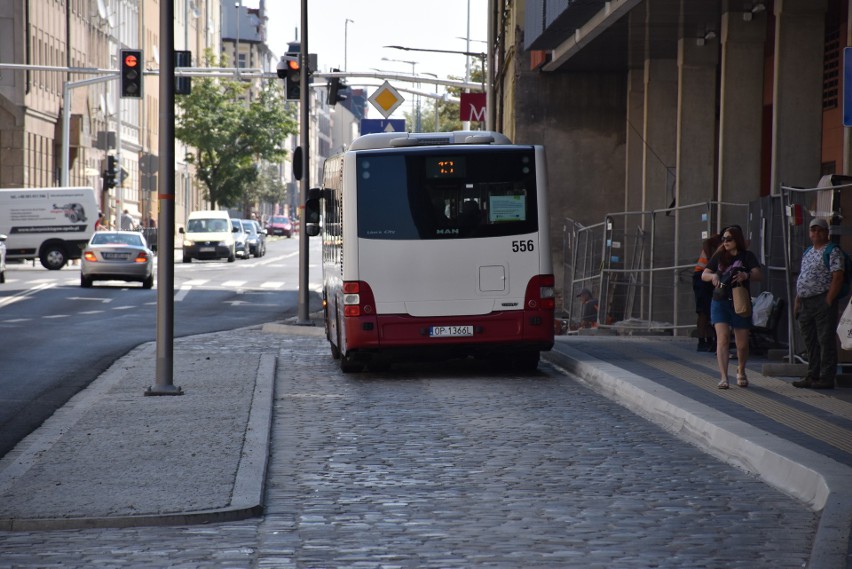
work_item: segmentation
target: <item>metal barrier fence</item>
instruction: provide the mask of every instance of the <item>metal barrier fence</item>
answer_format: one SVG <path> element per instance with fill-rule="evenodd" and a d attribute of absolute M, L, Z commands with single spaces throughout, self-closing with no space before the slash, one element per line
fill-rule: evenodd
<path fill-rule="evenodd" d="M 739 224 L 746 230 L 749 219 L 749 205 L 718 202 L 706 202 L 657 210 L 608 214 L 601 223 L 585 226 L 567 219 L 564 228 L 564 256 L 563 309 L 573 328 L 579 326 L 582 307 L 576 296 L 584 288 L 588 288 L 598 301 L 597 327 L 675 333 L 682 333 L 695 327 L 696 320 L 692 276 L 704 239 L 726 225 Z"/>
<path fill-rule="evenodd" d="M 751 284 L 752 297 L 766 290 L 782 301 L 783 313 L 773 338 L 788 348 L 788 361 L 803 361 L 805 349 L 792 309 L 803 251 L 811 245 L 808 228 L 811 218 L 820 217 L 829 219 L 831 239 L 852 253 L 852 226 L 842 224 L 844 207 L 852 212 L 852 177 L 828 175 L 814 188 L 781 187 L 780 195 L 763 197 L 748 204 L 708 202 L 660 210 L 608 214 L 601 223 L 585 226 L 569 219 L 564 223 L 562 312 L 574 327 L 580 324 L 582 305 L 575 296 L 585 287 L 598 299 L 597 328 L 617 328 L 620 333 L 643 332 L 687 335 L 696 325 L 692 276 L 703 238 L 729 225 L 738 224 L 743 228 L 750 249 L 758 257 L 763 273 L 763 282 Z M 840 351 L 840 366 L 852 366 L 852 352 Z"/>

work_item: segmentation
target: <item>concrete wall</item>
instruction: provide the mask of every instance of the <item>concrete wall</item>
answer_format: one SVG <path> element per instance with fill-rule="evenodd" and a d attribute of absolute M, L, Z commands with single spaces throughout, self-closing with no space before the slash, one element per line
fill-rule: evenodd
<path fill-rule="evenodd" d="M 625 130 L 627 95 L 626 75 L 622 74 L 546 74 L 529 70 L 528 58 L 517 58 L 518 72 L 513 86 L 515 95 L 511 111 L 514 127 L 514 142 L 545 145 L 548 160 L 551 244 L 559 299 L 557 306 L 561 306 L 564 220 L 570 218 L 586 225 L 601 223 L 607 213 L 620 210 L 624 202 L 626 134 Z"/>

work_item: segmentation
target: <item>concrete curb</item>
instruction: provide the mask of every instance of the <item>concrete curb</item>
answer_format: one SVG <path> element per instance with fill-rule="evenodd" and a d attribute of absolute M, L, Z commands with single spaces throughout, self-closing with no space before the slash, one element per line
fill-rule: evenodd
<path fill-rule="evenodd" d="M 852 526 L 852 495 L 847 481 L 852 480 L 852 469 L 823 456 L 788 442 L 686 397 L 654 382 L 607 363 L 566 345 L 560 345 L 558 351 L 544 352 L 544 359 L 579 377 L 590 388 L 660 426 L 721 460 L 758 476 L 770 485 L 803 502 L 821 514 L 808 565 L 812 569 L 845 569 Z"/>

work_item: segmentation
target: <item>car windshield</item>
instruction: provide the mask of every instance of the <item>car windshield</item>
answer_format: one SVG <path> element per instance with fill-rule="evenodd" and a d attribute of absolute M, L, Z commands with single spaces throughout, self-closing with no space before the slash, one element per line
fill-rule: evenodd
<path fill-rule="evenodd" d="M 225 220 L 221 219 L 193 219 L 188 221 L 188 231 L 193 233 L 216 232 L 223 232 L 227 230 L 227 224 Z"/>
<path fill-rule="evenodd" d="M 252 235 L 252 236 L 256 234 L 256 232 L 255 228 L 253 224 L 249 222 L 244 222 L 242 223 L 243 231 L 246 233 Z"/>
<path fill-rule="evenodd" d="M 276 216 L 271 218 L 270 223 L 281 224 L 285 224 L 289 223 L 289 222 L 288 218 Z"/>
<path fill-rule="evenodd" d="M 91 240 L 91 245 L 118 245 L 143 246 L 143 243 L 141 235 L 131 234 L 121 234 L 113 233 L 99 232 L 94 234 Z"/>

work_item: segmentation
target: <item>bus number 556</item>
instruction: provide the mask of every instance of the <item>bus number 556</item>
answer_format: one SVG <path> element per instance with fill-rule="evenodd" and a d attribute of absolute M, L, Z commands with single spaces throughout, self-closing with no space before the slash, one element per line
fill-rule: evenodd
<path fill-rule="evenodd" d="M 512 252 L 517 252 L 534 251 L 534 241 L 532 240 L 523 241 L 514 240 L 512 243 Z"/>

